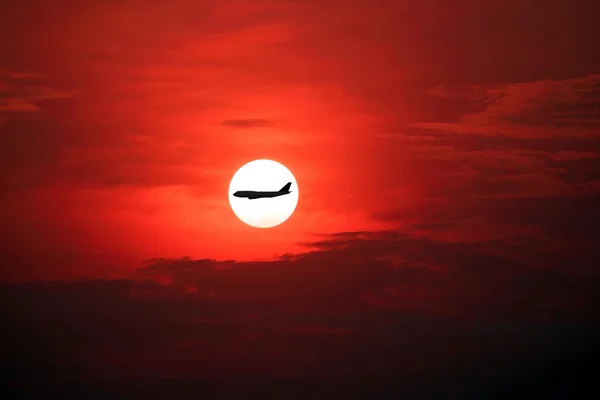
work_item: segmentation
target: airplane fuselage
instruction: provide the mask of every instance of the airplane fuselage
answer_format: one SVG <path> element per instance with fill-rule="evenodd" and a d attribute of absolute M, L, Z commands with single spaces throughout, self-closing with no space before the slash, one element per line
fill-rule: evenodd
<path fill-rule="evenodd" d="M 264 198 L 270 198 L 288 194 L 292 192 L 288 191 L 282 192 L 280 191 L 236 191 L 232 196 L 243 198 L 253 199 Z"/>
<path fill-rule="evenodd" d="M 276 191 L 237 191 L 232 195 L 239 198 L 257 199 L 260 198 L 271 198 L 280 196 L 285 195 L 291 193 L 290 189 L 292 182 L 288 182 L 287 184 L 283 186 L 280 190 Z"/>

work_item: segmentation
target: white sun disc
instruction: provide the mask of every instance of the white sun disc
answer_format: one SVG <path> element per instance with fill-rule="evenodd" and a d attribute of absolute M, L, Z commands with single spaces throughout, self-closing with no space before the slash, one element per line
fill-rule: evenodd
<path fill-rule="evenodd" d="M 298 203 L 299 191 L 296 180 L 290 170 L 283 165 L 275 161 L 264 159 L 258 159 L 250 162 L 241 167 L 234 175 L 229 185 L 229 200 L 232 210 L 239 219 L 248 225 L 259 228 L 269 228 L 279 225 L 288 219 L 293 213 Z M 285 186 L 290 182 L 289 189 Z"/>

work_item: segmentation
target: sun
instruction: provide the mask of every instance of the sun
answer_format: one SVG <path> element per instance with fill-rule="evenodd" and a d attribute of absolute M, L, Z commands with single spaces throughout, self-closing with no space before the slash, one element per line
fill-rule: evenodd
<path fill-rule="evenodd" d="M 291 171 L 283 165 L 275 161 L 264 159 L 258 159 L 250 162 L 241 167 L 234 175 L 229 185 L 229 201 L 234 214 L 243 222 L 253 227 L 260 228 L 270 228 L 282 224 L 292 215 L 296 208 L 299 197 L 299 189 L 295 178 Z"/>

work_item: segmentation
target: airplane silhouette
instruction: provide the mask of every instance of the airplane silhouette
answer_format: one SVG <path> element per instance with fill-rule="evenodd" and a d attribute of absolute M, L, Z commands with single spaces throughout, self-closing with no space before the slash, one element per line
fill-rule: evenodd
<path fill-rule="evenodd" d="M 236 191 L 232 196 L 243 198 L 253 199 L 264 198 L 269 198 L 276 197 L 284 195 L 291 193 L 290 188 L 292 182 L 288 182 L 287 184 L 282 187 L 279 191 Z"/>

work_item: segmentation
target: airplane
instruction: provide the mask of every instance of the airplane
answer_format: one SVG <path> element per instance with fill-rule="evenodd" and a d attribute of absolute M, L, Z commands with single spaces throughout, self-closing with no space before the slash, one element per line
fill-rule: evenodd
<path fill-rule="evenodd" d="M 286 183 L 279 191 L 236 191 L 232 196 L 243 198 L 253 199 L 264 198 L 270 198 L 288 194 L 292 192 L 290 190 L 291 182 Z"/>

